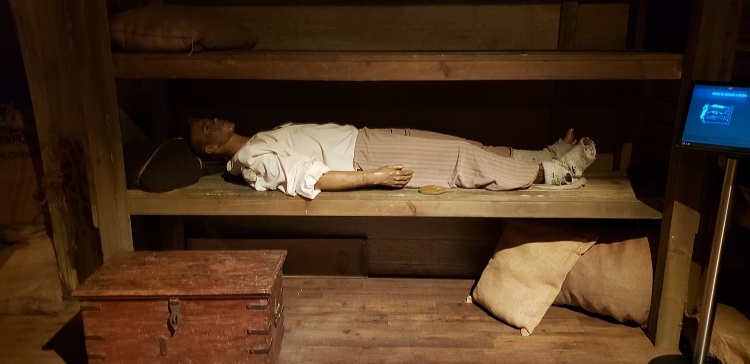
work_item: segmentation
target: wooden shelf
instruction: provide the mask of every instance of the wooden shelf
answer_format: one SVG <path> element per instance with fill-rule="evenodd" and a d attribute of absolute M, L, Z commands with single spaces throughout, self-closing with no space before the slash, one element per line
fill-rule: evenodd
<path fill-rule="evenodd" d="M 438 53 L 434 52 L 336 52 L 249 51 L 245 52 L 218 52 L 154 54 L 150 53 L 113 53 L 115 75 L 120 78 L 219 79 L 298 80 L 363 81 L 429 81 L 452 80 L 677 80 L 681 78 L 683 55 L 674 53 L 601 51 L 597 52 L 459 52 Z"/>
<path fill-rule="evenodd" d="M 393 190 L 363 190 L 340 192 L 323 192 L 311 201 L 298 197 L 289 197 L 277 191 L 259 192 L 252 190 L 249 186 L 225 181 L 220 175 L 207 176 L 195 184 L 186 188 L 165 193 L 152 193 L 136 190 L 128 190 L 130 213 L 134 215 L 254 215 L 277 216 L 418 216 L 441 217 L 520 217 L 547 218 L 600 218 L 661 219 L 661 210 L 637 198 L 627 178 L 622 174 L 602 173 L 587 176 L 588 184 L 583 188 L 571 190 L 546 190 L 533 187 L 522 190 L 497 192 L 482 190 L 454 189 L 442 195 L 422 195 L 415 189 Z"/>

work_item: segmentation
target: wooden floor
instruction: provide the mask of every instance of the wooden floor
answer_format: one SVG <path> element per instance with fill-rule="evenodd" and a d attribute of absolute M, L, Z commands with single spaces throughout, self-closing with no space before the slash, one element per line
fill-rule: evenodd
<path fill-rule="evenodd" d="M 531 336 L 522 338 L 518 330 L 495 320 L 476 305 L 464 303 L 473 283 L 473 280 L 373 278 L 302 278 L 286 277 L 284 292 L 285 334 L 280 363 L 609 363 L 687 363 L 677 351 L 655 349 L 640 328 L 618 324 L 561 307 L 552 307 Z M 70 304 L 59 315 L 0 316 L 0 363 L 40 363 L 85 362 L 82 327 L 76 305 Z"/>
<path fill-rule="evenodd" d="M 0 363 L 8 364 L 35 363 L 43 364 L 50 363 L 86 363 L 85 348 L 83 342 L 82 323 L 80 319 L 78 304 L 67 303 L 65 309 L 55 314 L 15 315 L 0 315 Z"/>

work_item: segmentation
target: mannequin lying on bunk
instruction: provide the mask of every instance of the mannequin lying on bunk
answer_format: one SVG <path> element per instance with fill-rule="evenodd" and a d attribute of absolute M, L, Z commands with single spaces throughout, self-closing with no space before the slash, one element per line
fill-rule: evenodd
<path fill-rule="evenodd" d="M 191 119 L 189 127 L 189 143 L 194 152 L 204 158 L 224 158 L 227 162 L 227 170 L 233 175 L 241 175 L 250 186 L 259 191 L 278 190 L 288 195 L 312 199 L 322 191 L 340 191 L 372 186 L 382 186 L 395 188 L 433 186 L 509 190 L 526 188 L 536 184 L 552 188 L 577 188 L 584 184 L 583 172 L 596 158 L 595 142 L 588 138 L 575 142 L 571 128 L 564 137 L 544 150 L 534 151 L 488 146 L 455 136 L 413 129 L 373 129 L 334 124 L 287 124 L 247 137 L 234 132 L 234 122 L 215 119 Z"/>

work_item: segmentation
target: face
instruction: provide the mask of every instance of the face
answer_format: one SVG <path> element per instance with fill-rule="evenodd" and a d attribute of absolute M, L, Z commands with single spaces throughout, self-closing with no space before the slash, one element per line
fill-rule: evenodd
<path fill-rule="evenodd" d="M 196 150 L 202 151 L 208 154 L 214 154 L 217 149 L 227 144 L 234 133 L 235 124 L 226 120 L 214 118 L 212 119 L 204 119 L 193 120 L 190 125 L 190 139 L 191 143 Z"/>

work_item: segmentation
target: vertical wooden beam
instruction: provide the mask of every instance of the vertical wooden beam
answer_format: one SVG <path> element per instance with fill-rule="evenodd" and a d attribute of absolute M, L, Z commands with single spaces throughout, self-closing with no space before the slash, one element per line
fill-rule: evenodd
<path fill-rule="evenodd" d="M 160 250 L 186 250 L 186 242 L 184 230 L 184 220 L 183 216 L 155 216 L 156 220 L 158 221 L 159 233 Z"/>
<path fill-rule="evenodd" d="M 553 81 L 552 117 L 551 126 L 548 130 L 547 140 L 555 140 L 567 130 L 571 126 L 569 117 L 570 109 L 571 96 L 573 88 L 571 81 Z M 560 11 L 560 17 L 558 35 L 558 43 L 557 48 L 563 50 L 570 50 L 575 48 L 578 14 L 578 0 L 565 0 L 561 2 Z"/>
<path fill-rule="evenodd" d="M 88 56 L 76 58 L 82 74 L 82 93 L 88 144 L 87 155 L 91 173 L 91 180 L 95 188 L 92 194 L 94 217 L 98 223 L 103 257 L 105 261 L 115 253 L 133 250 L 129 211 L 127 203 L 126 184 L 119 121 L 119 113 L 116 96 L 113 64 L 106 6 L 106 2 L 97 0 L 80 0 L 75 2 L 72 13 L 76 40 L 79 45 L 77 52 Z"/>
<path fill-rule="evenodd" d="M 50 212 L 57 257 L 64 290 L 68 294 L 102 262 L 117 251 L 133 249 L 129 222 L 117 107 L 115 93 L 105 2 L 94 0 L 65 1 L 61 0 L 10 0 L 29 84 L 42 153 L 48 204 Z"/>
<path fill-rule="evenodd" d="M 632 0 L 630 4 L 630 10 L 628 30 L 628 35 L 626 43 L 626 48 L 640 50 L 644 48 L 644 43 L 647 24 L 649 0 Z"/>
<path fill-rule="evenodd" d="M 576 34 L 577 30 L 578 10 L 578 0 L 563 0 L 561 5 L 560 18 L 560 23 L 558 37 L 558 49 L 574 49 L 575 47 Z"/>
<path fill-rule="evenodd" d="M 648 335 L 656 346 L 674 348 L 678 346 L 689 285 L 700 282 L 690 282 L 690 269 L 695 235 L 700 225 L 704 178 L 707 173 L 707 158 L 701 153 L 674 148 L 671 156 L 667 192 L 657 264 Z M 732 65 L 739 21 L 739 0 L 718 0 L 712 1 L 694 0 L 684 64 L 676 124 L 682 116 L 691 80 L 730 80 Z M 675 129 L 675 141 L 678 134 Z"/>

